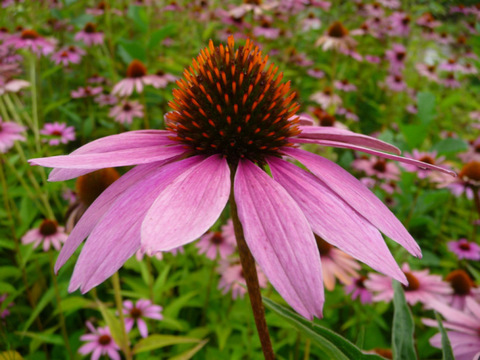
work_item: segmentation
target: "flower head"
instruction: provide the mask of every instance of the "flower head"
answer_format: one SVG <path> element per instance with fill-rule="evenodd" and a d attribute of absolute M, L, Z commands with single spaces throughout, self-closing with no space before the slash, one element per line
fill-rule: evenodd
<path fill-rule="evenodd" d="M 71 141 L 75 140 L 75 130 L 73 126 L 68 126 L 64 123 L 53 122 L 55 123 L 45 123 L 43 129 L 39 132 L 49 138 L 44 139 L 44 142 L 48 142 L 48 144 L 53 146 L 61 144 L 66 144 Z"/>
<path fill-rule="evenodd" d="M 472 297 L 477 298 L 475 299 L 480 300 L 480 289 L 478 289 L 466 271 L 458 269 L 451 272 L 446 276 L 445 281 L 449 283 L 453 291 L 452 294 L 447 296 L 448 304 L 453 307 L 460 310 L 464 309 L 467 298 Z"/>
<path fill-rule="evenodd" d="M 85 25 L 84 29 L 83 29 L 75 34 L 75 40 L 78 41 L 83 41 L 85 45 L 89 46 L 96 45 L 101 45 L 103 42 L 104 38 L 104 34 L 101 32 L 97 31 L 96 25 L 90 22 Z"/>
<path fill-rule="evenodd" d="M 160 251 L 167 251 L 195 240 L 207 231 L 218 219 L 230 197 L 235 200 L 248 247 L 256 261 L 272 284 L 293 308 L 305 317 L 321 316 L 324 297 L 320 256 L 313 233 L 351 256 L 406 284 L 405 276 L 396 263 L 381 235 L 380 230 L 415 255 L 420 256 L 420 249 L 404 227 L 380 200 L 355 178 L 333 162 L 299 148 L 300 143 L 312 143 L 362 151 L 375 155 L 450 172 L 440 168 L 388 153 L 399 153 L 398 148 L 377 139 L 333 127 L 302 126 L 295 115 L 299 108 L 289 82 L 282 82 L 282 76 L 274 65 L 267 66 L 267 59 L 250 40 L 236 49 L 231 36 L 226 46 L 210 43 L 193 62 L 173 91 L 174 100 L 170 104 L 174 111 L 165 115 L 167 130 L 144 130 L 128 132 L 99 139 L 80 148 L 69 155 L 29 160 L 33 164 L 54 167 L 49 180 L 66 180 L 104 167 L 137 165 L 116 181 L 96 199 L 73 230 L 57 261 L 56 269 L 62 266 L 84 239 L 88 236 L 77 263 L 68 289 L 87 291 L 105 280 L 139 249 L 151 254 Z M 297 160 L 310 170 L 304 170 L 290 162 L 288 158 Z M 263 168 L 267 165 L 271 168 L 272 178 Z"/>
<path fill-rule="evenodd" d="M 324 51 L 330 50 L 331 49 L 339 51 L 340 50 L 347 51 L 352 49 L 356 46 L 356 41 L 350 37 L 348 31 L 341 22 L 337 21 L 330 25 L 325 34 L 316 41 L 315 46 L 321 46 Z"/>
<path fill-rule="evenodd" d="M 115 360 L 120 360 L 121 358 L 118 352 L 120 349 L 118 345 L 115 342 L 108 327 L 109 326 L 95 328 L 90 322 L 85 323 L 90 331 L 90 333 L 80 336 L 80 340 L 88 342 L 81 346 L 78 350 L 79 354 L 86 355 L 92 353 L 91 359 L 94 360 L 99 359 L 103 355 L 107 355 L 110 359 Z"/>
<path fill-rule="evenodd" d="M 108 115 L 113 118 L 117 122 L 123 124 L 131 124 L 134 118 L 140 118 L 144 116 L 144 108 L 142 104 L 135 100 L 123 100 L 117 105 L 111 108 Z"/>
<path fill-rule="evenodd" d="M 449 250 L 456 254 L 459 259 L 480 260 L 480 246 L 473 242 L 469 242 L 467 239 L 463 238 L 456 241 L 451 241 L 447 243 Z"/>
<path fill-rule="evenodd" d="M 54 49 L 54 44 L 50 41 L 41 36 L 38 32 L 32 29 L 23 29 L 19 35 L 13 35 L 9 37 L 4 41 L 3 45 L 7 46 L 11 46 L 16 49 L 27 49 L 31 51 L 38 56 L 50 54 Z"/>
<path fill-rule="evenodd" d="M 61 244 L 65 242 L 68 236 L 64 231 L 64 227 L 58 226 L 57 222 L 53 220 L 44 219 L 38 228 L 32 229 L 27 232 L 22 238 L 22 243 L 25 244 L 34 243 L 34 248 L 38 247 L 42 243 L 43 250 L 48 251 L 51 246 L 57 250 L 60 250 Z"/>
<path fill-rule="evenodd" d="M 124 301 L 123 304 L 124 308 L 123 311 L 126 316 L 125 325 L 127 332 L 130 332 L 136 322 L 139 329 L 141 336 L 145 338 L 148 336 L 148 330 L 147 325 L 144 318 L 156 319 L 157 320 L 162 320 L 163 318 L 162 313 L 161 315 L 162 308 L 161 306 L 155 305 L 149 300 L 145 299 L 141 299 L 134 303 L 129 300 Z"/>
<path fill-rule="evenodd" d="M 232 299 L 243 298 L 246 292 L 246 280 L 245 280 L 242 267 L 238 260 L 236 262 L 232 262 L 225 260 L 220 263 L 218 271 L 221 275 L 218 286 L 218 289 L 221 290 L 224 295 L 231 291 Z M 261 288 L 265 288 L 267 285 L 267 280 L 265 276 L 257 265 L 257 273 L 259 285 Z"/>
<path fill-rule="evenodd" d="M 214 260 L 218 255 L 221 259 L 225 259 L 235 251 L 235 247 L 236 243 L 233 225 L 231 218 L 227 223 L 228 224 L 223 225 L 221 231 L 211 231 L 202 236 L 196 244 L 200 254 L 205 254 L 209 259 Z"/>
<path fill-rule="evenodd" d="M 350 285 L 345 286 L 345 292 L 351 296 L 352 300 L 359 299 L 362 304 L 367 304 L 372 303 L 372 294 L 365 286 L 365 281 L 368 278 L 364 276 L 360 276 L 352 280 Z"/>
<path fill-rule="evenodd" d="M 20 140 L 24 142 L 25 138 L 21 133 L 25 131 L 24 127 L 13 122 L 4 122 L 0 116 L 0 153 L 6 153 L 14 145 L 14 141 Z"/>

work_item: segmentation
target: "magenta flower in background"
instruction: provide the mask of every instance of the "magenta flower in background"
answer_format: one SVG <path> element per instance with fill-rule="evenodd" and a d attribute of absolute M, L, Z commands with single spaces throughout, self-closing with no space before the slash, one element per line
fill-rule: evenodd
<path fill-rule="evenodd" d="M 452 293 L 446 296 L 446 303 L 456 309 L 463 310 L 465 307 L 467 298 L 473 298 L 478 301 L 480 301 L 480 288 L 477 287 L 467 272 L 461 269 L 458 269 L 451 272 L 445 277 L 445 281 L 450 284 L 452 289 Z"/>
<path fill-rule="evenodd" d="M 135 100 L 132 101 L 128 100 L 123 100 L 117 105 L 111 108 L 108 115 L 109 117 L 114 118 L 115 121 L 122 124 L 131 124 L 134 118 L 140 118 L 144 116 L 144 108 L 142 104 Z"/>
<path fill-rule="evenodd" d="M 363 276 L 359 276 L 352 281 L 349 285 L 345 286 L 345 293 L 350 295 L 353 300 L 359 299 L 362 304 L 369 304 L 373 302 L 372 298 L 373 296 L 371 292 L 366 288 L 364 283 L 367 277 Z"/>
<path fill-rule="evenodd" d="M 307 70 L 307 74 L 312 77 L 315 78 L 319 79 L 324 78 L 325 74 L 322 70 L 313 68 L 314 69 L 311 69 Z"/>
<path fill-rule="evenodd" d="M 409 35 L 410 31 L 410 27 L 411 19 L 409 15 L 405 13 L 401 12 L 393 12 L 387 19 L 387 21 L 390 25 L 388 29 L 388 34 L 391 36 L 400 36 L 405 37 Z"/>
<path fill-rule="evenodd" d="M 125 319 L 125 323 L 126 331 L 130 332 L 135 324 L 136 323 L 138 327 L 140 333 L 143 338 L 148 337 L 148 328 L 144 318 L 159 320 L 163 319 L 161 312 L 163 308 L 160 306 L 152 304 L 151 300 L 145 299 L 141 299 L 134 303 L 129 300 L 124 301 L 123 304 L 124 307 L 123 312 L 126 316 Z"/>
<path fill-rule="evenodd" d="M 386 77 L 385 81 L 385 85 L 391 90 L 395 92 L 401 92 L 406 90 L 407 89 L 407 85 L 404 81 L 402 75 L 391 73 Z"/>
<path fill-rule="evenodd" d="M 88 320 L 86 324 L 91 333 L 80 336 L 80 340 L 88 342 L 81 346 L 78 350 L 79 354 L 86 355 L 92 352 L 91 359 L 94 360 L 98 360 L 101 356 L 105 355 L 109 357 L 109 359 L 116 360 L 121 360 L 121 357 L 118 352 L 120 349 L 118 345 L 115 342 L 108 327 L 109 326 L 95 328 Z"/>
<path fill-rule="evenodd" d="M 409 153 L 405 153 L 405 156 L 423 162 L 433 165 L 441 166 L 445 168 L 449 168 L 445 161 L 445 156 L 438 156 L 436 151 L 428 152 L 422 152 L 416 149 L 414 149 L 411 154 Z M 405 170 L 416 173 L 419 179 L 428 179 L 432 182 L 437 183 L 443 183 L 448 180 L 444 173 L 433 172 L 426 169 L 419 169 L 415 167 L 408 164 L 400 164 Z"/>
<path fill-rule="evenodd" d="M 0 153 L 5 153 L 13 146 L 15 141 L 25 141 L 25 137 L 21 133 L 25 131 L 24 127 L 16 123 L 12 122 L 5 122 L 0 116 Z"/>
<path fill-rule="evenodd" d="M 79 87 L 78 89 L 71 91 L 71 97 L 74 98 L 83 98 L 95 96 L 101 93 L 103 90 L 101 86 L 95 87 L 85 86 L 87 87 Z"/>
<path fill-rule="evenodd" d="M 476 360 L 480 354 L 480 303 L 471 298 L 466 301 L 465 309 L 462 311 L 452 308 L 442 302 L 436 301 L 431 303 L 432 308 L 444 316 L 443 326 L 447 331 L 447 335 L 450 341 L 454 355 L 456 360 Z M 430 338 L 430 344 L 434 347 L 442 349 L 441 334 L 439 333 Z M 422 319 L 423 323 L 428 326 L 434 327 L 438 327 L 438 321 L 431 319 Z"/>
<path fill-rule="evenodd" d="M 414 305 L 419 302 L 425 305 L 428 309 L 432 300 L 444 300 L 446 296 L 452 293 L 451 287 L 443 281 L 441 277 L 437 275 L 430 275 L 428 270 L 423 270 L 419 271 L 411 270 L 408 264 L 404 262 L 402 269 L 408 281 L 408 286 L 403 285 L 406 300 L 410 305 Z M 392 284 L 392 279 L 382 275 L 371 273 L 365 283 L 365 287 L 374 294 L 372 299 L 374 302 L 383 301 L 390 302 L 393 298 L 394 292 Z"/>
<path fill-rule="evenodd" d="M 61 144 L 66 144 L 71 141 L 75 140 L 75 128 L 72 126 L 68 126 L 64 123 L 53 122 L 55 123 L 45 123 L 43 129 L 40 130 L 40 133 L 47 136 L 49 138 L 44 139 L 43 142 L 48 142 L 48 144 L 53 146 Z"/>
<path fill-rule="evenodd" d="M 97 31 L 96 25 L 93 23 L 88 22 L 81 31 L 77 32 L 74 37 L 75 41 L 81 41 L 87 46 L 97 45 L 101 45 L 103 43 L 104 39 L 104 34 L 101 32 Z"/>
<path fill-rule="evenodd" d="M 180 80 L 170 106 L 175 110 L 165 115 L 166 130 L 148 130 L 132 131 L 99 139 L 81 147 L 69 155 L 29 160 L 31 164 L 56 168 L 50 174 L 49 180 L 56 181 L 74 178 L 100 168 L 137 165 L 106 189 L 88 209 L 73 230 L 56 263 L 57 272 L 87 236 L 68 289 L 85 292 L 102 282 L 116 271 L 139 249 L 151 254 L 160 251 L 166 251 L 198 239 L 217 221 L 231 195 L 235 198 L 247 245 L 256 261 L 274 287 L 297 312 L 309 319 L 321 316 L 324 299 L 320 256 L 314 234 L 375 269 L 402 282 L 408 283 L 385 243 L 380 230 L 416 256 L 421 256 L 419 247 L 401 223 L 379 199 L 354 177 L 338 165 L 324 158 L 299 148 L 299 144 L 310 143 L 362 151 L 374 155 L 452 173 L 448 170 L 388 153 L 400 154 L 398 148 L 377 139 L 337 128 L 299 125 L 295 115 L 299 109 L 288 84 L 275 79 L 276 70 L 273 64 L 264 72 L 267 62 L 249 39 L 243 47 L 234 48 L 234 39 L 230 36 L 227 46 L 210 44 L 195 61 L 193 67 L 185 72 L 185 79 Z M 232 61 L 236 64 L 227 76 L 221 69 Z M 309 171 L 294 165 L 289 159 L 300 161 Z M 273 178 L 260 167 L 269 164 Z M 196 73 L 206 74 L 200 81 Z M 258 96 L 250 96 L 253 90 Z"/>
<path fill-rule="evenodd" d="M 396 43 L 392 45 L 392 49 L 387 50 L 385 53 L 385 58 L 389 61 L 390 71 L 392 73 L 397 74 L 405 68 L 405 62 L 407 54 L 406 48 L 401 44 Z"/>
<path fill-rule="evenodd" d="M 7 38 L 3 43 L 4 46 L 11 46 L 16 49 L 27 49 L 31 51 L 38 56 L 47 55 L 53 52 L 55 47 L 55 44 L 41 36 L 33 29 L 27 29 L 22 31 L 19 35 L 13 35 Z"/>
<path fill-rule="evenodd" d="M 440 79 L 436 71 L 436 67 L 435 65 L 431 65 L 420 63 L 419 63 L 415 65 L 415 67 L 419 74 L 425 77 L 434 82 L 440 82 Z"/>
<path fill-rule="evenodd" d="M 337 90 L 339 90 L 347 92 L 352 92 L 357 91 L 357 87 L 353 84 L 348 81 L 348 80 L 345 79 L 340 81 L 338 80 L 334 82 L 334 85 Z"/>
<path fill-rule="evenodd" d="M 323 108 L 327 109 L 331 106 L 339 106 L 342 104 L 342 100 L 338 95 L 334 94 L 331 88 L 327 87 L 322 91 L 318 92 L 317 92 L 311 95 L 310 98 L 311 100 L 316 102 L 322 106 Z"/>
<path fill-rule="evenodd" d="M 37 248 L 41 244 L 44 251 L 48 251 L 52 247 L 56 249 L 56 250 L 60 250 L 62 244 L 67 240 L 68 236 L 65 232 L 64 227 L 58 226 L 57 222 L 53 220 L 44 219 L 38 228 L 32 229 L 27 232 L 21 239 L 23 244 L 27 244 L 34 243 L 33 248 Z"/>
<path fill-rule="evenodd" d="M 469 242 L 467 239 L 463 238 L 456 241 L 451 241 L 447 243 L 448 249 L 452 252 L 460 259 L 476 260 L 480 260 L 480 246 L 473 242 Z"/>
<path fill-rule="evenodd" d="M 374 176 L 380 179 L 389 180 L 399 180 L 400 172 L 398 167 L 394 162 L 389 162 L 382 158 L 372 157 L 366 158 L 362 157 L 353 161 L 352 164 L 353 168 L 357 170 L 362 171 L 369 176 Z"/>
<path fill-rule="evenodd" d="M 69 46 L 63 48 L 57 52 L 52 55 L 51 58 L 56 65 L 60 65 L 67 66 L 70 64 L 76 64 L 80 63 L 81 59 L 85 54 L 84 50 L 78 47 L 74 46 Z"/>
<path fill-rule="evenodd" d="M 218 271 L 221 276 L 218 285 L 218 289 L 221 290 L 224 295 L 231 291 L 232 297 L 234 300 L 238 298 L 243 298 L 246 292 L 246 281 L 243 274 L 243 270 L 241 265 L 238 260 L 236 262 L 232 262 L 225 260 L 219 264 Z M 266 288 L 267 284 L 267 280 L 261 269 L 257 266 L 256 270 L 258 278 L 259 286 L 262 288 Z"/>
<path fill-rule="evenodd" d="M 174 256 L 176 256 L 179 254 L 183 254 L 184 252 L 184 248 L 185 247 L 181 246 L 172 249 L 168 251 L 155 252 L 154 254 L 147 254 L 147 256 L 154 256 L 157 260 L 162 260 L 164 256 L 164 254 L 170 254 Z M 143 258 L 146 254 L 145 250 L 141 248 L 135 253 L 136 259 L 141 262 Z"/>
<path fill-rule="evenodd" d="M 101 107 L 109 105 L 114 105 L 118 103 L 118 99 L 115 95 L 100 93 L 102 94 L 100 94 L 94 98 L 94 101 L 100 105 Z"/>
<path fill-rule="evenodd" d="M 0 294 L 0 319 L 5 319 L 9 314 L 10 316 L 10 310 L 7 308 L 11 308 L 14 304 L 13 302 L 8 303 L 6 306 L 3 304 L 6 300 L 8 298 L 8 294 L 5 293 L 1 295 Z M 3 307 L 3 310 L 1 310 L 2 309 Z"/>
<path fill-rule="evenodd" d="M 224 225 L 222 227 L 221 231 L 210 231 L 205 234 L 200 239 L 196 244 L 200 254 L 205 254 L 206 257 L 214 261 L 218 255 L 221 259 L 225 259 L 229 256 L 235 251 L 236 241 L 234 232 L 233 223 L 230 218 L 229 221 Z"/>
<path fill-rule="evenodd" d="M 444 79 L 442 79 L 442 83 L 445 87 L 453 89 L 457 88 L 461 86 L 460 82 L 456 79 L 454 73 L 448 73 L 446 78 Z"/>

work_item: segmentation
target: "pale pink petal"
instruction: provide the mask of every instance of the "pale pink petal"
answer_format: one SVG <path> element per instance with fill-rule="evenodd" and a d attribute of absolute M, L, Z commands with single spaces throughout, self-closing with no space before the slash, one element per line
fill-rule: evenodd
<path fill-rule="evenodd" d="M 397 242 L 414 255 L 420 257 L 421 251 L 418 245 L 402 224 L 395 216 L 369 189 L 353 176 L 338 165 L 326 159 L 319 156 L 300 149 L 283 149 L 284 153 L 294 158 L 303 164 L 327 186 L 360 214 L 381 231 L 393 240 Z"/>
<path fill-rule="evenodd" d="M 348 149 L 359 151 L 373 155 L 389 159 L 416 166 L 422 169 L 427 169 L 439 171 L 447 174 L 452 176 L 456 176 L 456 173 L 454 171 L 439 166 L 433 165 L 417 160 L 400 156 L 389 154 L 364 147 L 355 145 L 350 143 L 344 143 L 335 141 L 302 139 L 291 138 L 290 140 L 293 142 L 308 143 L 315 143 L 315 144 Z"/>
<path fill-rule="evenodd" d="M 144 164 L 167 159 L 181 154 L 185 152 L 184 146 L 148 146 L 150 147 L 136 148 L 100 153 L 88 154 L 55 156 L 51 157 L 32 159 L 28 160 L 31 165 L 40 165 L 46 167 L 57 167 L 65 169 L 91 169 L 99 169 L 109 167 L 114 167 L 135 165 Z"/>
<path fill-rule="evenodd" d="M 184 160 L 168 164 L 156 169 L 129 188 L 120 196 L 116 200 L 95 227 L 86 242 L 78 259 L 70 282 L 69 291 L 73 291 L 80 286 L 82 292 L 86 292 L 106 279 L 118 270 L 131 255 L 140 248 L 140 232 L 142 221 L 155 200 L 165 189 L 170 183 L 200 162 L 204 157 L 196 156 Z"/>
<path fill-rule="evenodd" d="M 93 352 L 91 358 L 91 360 L 99 360 L 102 353 L 103 348 L 99 345 L 96 346 L 98 346 Z"/>
<path fill-rule="evenodd" d="M 78 350 L 79 353 L 85 355 L 90 353 L 95 350 L 97 346 L 98 346 L 96 342 L 89 342 L 80 347 Z M 94 340 L 96 340 L 98 336 L 97 337 L 96 335 Z"/>
<path fill-rule="evenodd" d="M 135 321 L 133 318 L 125 318 L 125 325 L 126 331 L 127 333 L 131 331 L 134 325 Z"/>
<path fill-rule="evenodd" d="M 185 173 L 165 188 L 149 210 L 142 225 L 142 248 L 147 252 L 167 251 L 192 241 L 204 234 L 216 221 L 227 203 L 230 192 L 230 171 L 226 160 L 218 154 L 209 157 L 196 167 Z"/>
<path fill-rule="evenodd" d="M 112 347 L 113 348 L 108 348 L 107 350 L 108 356 L 109 354 L 110 359 L 115 360 L 121 360 L 121 358 L 117 351 Z"/>
<path fill-rule="evenodd" d="M 263 171 L 248 160 L 241 160 L 238 166 L 234 186 L 239 217 L 243 227 L 247 244 L 254 257 L 272 284 L 288 303 L 298 312 L 310 320 L 314 316 L 321 317 L 324 298 L 320 258 L 316 243 L 310 225 L 299 207 L 282 186 L 277 183 Z"/>
<path fill-rule="evenodd" d="M 301 133 L 296 137 L 303 139 L 303 138 L 307 139 L 328 140 L 339 142 L 366 147 L 383 151 L 392 152 L 398 154 L 402 153 L 397 147 L 378 139 L 366 135 L 360 134 L 343 129 L 332 127 L 306 126 L 300 126 Z"/>
<path fill-rule="evenodd" d="M 341 199 L 316 177 L 294 165 L 285 161 L 272 157 L 268 161 L 274 177 L 289 193 L 301 208 L 315 233 L 319 235 L 326 241 L 377 270 L 407 284 L 405 276 L 395 261 L 378 230 Z"/>
<path fill-rule="evenodd" d="M 139 331 L 142 337 L 144 337 L 144 338 L 148 336 L 148 329 L 146 324 L 144 320 L 140 318 L 138 320 L 137 318 L 137 323 Z"/>
<path fill-rule="evenodd" d="M 121 177 L 108 187 L 90 206 L 80 219 L 68 238 L 59 255 L 55 267 L 55 272 L 57 272 L 74 252 L 81 243 L 90 233 L 101 218 L 118 197 L 121 194 L 128 188 L 157 168 L 164 164 L 164 162 L 137 166 Z"/>

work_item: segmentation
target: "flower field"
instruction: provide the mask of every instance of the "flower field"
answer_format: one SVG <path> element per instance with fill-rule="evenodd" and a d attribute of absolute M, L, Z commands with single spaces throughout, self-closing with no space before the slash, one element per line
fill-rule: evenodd
<path fill-rule="evenodd" d="M 480 7 L 475 1 L 331 0 L 160 1 L 1 0 L 0 17 L 0 360 L 111 359 L 201 359 L 336 359 L 349 360 L 480 359 L 480 80 Z"/>

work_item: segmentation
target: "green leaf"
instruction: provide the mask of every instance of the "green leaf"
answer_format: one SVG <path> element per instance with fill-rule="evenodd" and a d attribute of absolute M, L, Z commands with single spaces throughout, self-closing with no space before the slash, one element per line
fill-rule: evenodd
<path fill-rule="evenodd" d="M 196 353 L 202 349 L 204 345 L 209 341 L 207 340 L 205 340 L 203 341 L 193 348 L 183 353 L 176 356 L 170 358 L 170 360 L 188 360 L 192 358 Z"/>
<path fill-rule="evenodd" d="M 117 344 L 123 344 L 124 342 L 123 333 L 121 328 L 121 324 L 119 320 L 116 315 L 114 315 L 113 311 L 107 308 L 104 303 L 98 301 L 98 306 L 103 318 L 110 330 L 113 338 Z"/>
<path fill-rule="evenodd" d="M 405 124 L 407 125 L 398 124 L 404 136 L 406 141 L 410 148 L 416 148 L 420 146 L 424 141 L 427 135 L 428 127 L 422 124 Z"/>
<path fill-rule="evenodd" d="M 129 7 L 127 16 L 131 19 L 132 19 L 136 28 L 142 32 L 145 33 L 148 31 L 149 23 L 147 14 L 146 9 L 147 8 L 143 6 L 139 6 L 131 5 Z"/>
<path fill-rule="evenodd" d="M 124 39 L 120 39 L 118 48 L 119 54 L 123 61 L 128 65 L 132 60 L 137 59 L 143 62 L 146 62 L 146 57 L 147 57 L 145 48 L 138 43 L 138 41 L 133 41 Z"/>
<path fill-rule="evenodd" d="M 65 104 L 71 100 L 70 96 L 69 98 L 65 98 L 52 102 L 45 106 L 44 110 L 43 112 L 44 116 L 48 114 L 51 111 Z"/>
<path fill-rule="evenodd" d="M 433 119 L 435 115 L 435 95 L 431 93 L 427 92 L 419 92 L 417 96 L 417 100 L 418 108 L 417 117 L 423 125 L 428 125 Z"/>
<path fill-rule="evenodd" d="M 78 296 L 72 296 L 62 300 L 62 310 L 64 313 L 67 312 L 71 312 L 76 311 L 80 309 L 87 308 L 93 308 L 97 305 L 95 302 L 84 297 Z M 55 311 L 55 315 L 59 313 L 58 307 Z"/>
<path fill-rule="evenodd" d="M 25 323 L 23 329 L 22 328 L 22 333 L 26 332 L 33 322 L 41 312 L 53 298 L 54 296 L 54 290 L 53 288 L 49 288 L 44 294 L 43 296 L 37 304 L 35 308 L 32 312 L 30 316 Z"/>
<path fill-rule="evenodd" d="M 440 141 L 433 146 L 432 149 L 436 151 L 440 154 L 455 153 L 465 151 L 469 150 L 468 149 L 468 144 L 464 141 L 462 139 L 454 138 L 447 138 Z"/>
<path fill-rule="evenodd" d="M 417 359 L 417 357 L 414 346 L 414 324 L 412 315 L 406 301 L 402 286 L 399 282 L 393 280 L 394 296 L 394 312 L 392 336 L 393 356 L 394 360 L 410 360 Z"/>
<path fill-rule="evenodd" d="M 42 333 L 26 332 L 15 332 L 21 335 L 25 336 L 41 341 L 42 343 L 46 343 L 58 345 L 64 345 L 64 341 L 61 335 L 55 334 Z"/>
<path fill-rule="evenodd" d="M 152 33 L 148 43 L 148 49 L 152 49 L 156 47 L 162 40 L 176 33 L 177 31 L 177 24 L 167 24 L 167 25 L 157 30 Z"/>
<path fill-rule="evenodd" d="M 443 355 L 442 359 L 445 360 L 455 360 L 450 342 L 444 327 L 443 326 L 440 315 L 436 312 L 435 311 L 435 315 L 440 329 L 442 346 Z"/>
<path fill-rule="evenodd" d="M 288 322 L 307 337 L 314 341 L 324 354 L 324 359 L 334 359 L 339 360 L 343 359 L 354 360 L 380 360 L 384 358 L 374 354 L 366 354 L 362 352 L 362 350 L 355 346 L 353 343 L 332 331 L 324 327 L 309 321 L 294 313 L 290 310 L 278 304 L 267 298 L 263 298 L 263 301 L 266 307 L 273 311 L 282 318 Z"/>
<path fill-rule="evenodd" d="M 154 334 L 140 340 L 138 342 L 133 349 L 133 353 L 136 354 L 161 348 L 168 346 L 180 344 L 197 343 L 201 341 L 200 339 L 183 337 L 179 336 L 169 335 Z"/>
<path fill-rule="evenodd" d="M 10 351 L 5 351 L 0 353 L 0 360 L 23 360 L 23 357 L 17 352 L 13 350 L 8 350 Z"/>

